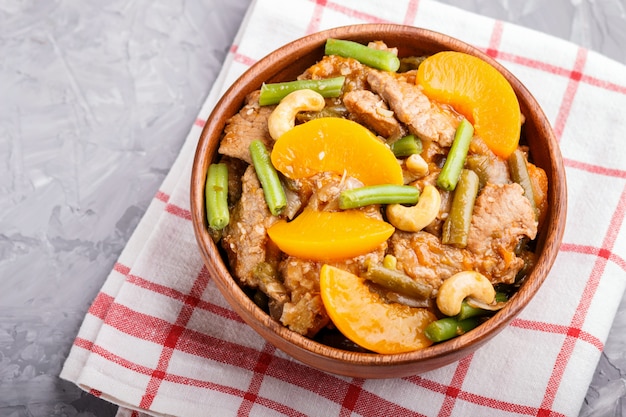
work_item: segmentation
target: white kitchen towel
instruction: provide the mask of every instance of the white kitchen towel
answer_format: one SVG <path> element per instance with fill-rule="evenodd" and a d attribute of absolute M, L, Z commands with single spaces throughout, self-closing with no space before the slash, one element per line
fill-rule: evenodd
<path fill-rule="evenodd" d="M 626 152 L 622 149 L 626 131 L 626 67 L 596 53 L 554 37 L 427 0 L 397 0 L 392 3 L 373 0 L 325 1 L 297 0 L 257 0 L 252 3 L 219 76 L 173 166 L 84 319 L 61 375 L 93 394 L 120 405 L 119 415 L 237 416 L 577 416 L 626 285 Z M 474 354 L 438 370 L 405 378 L 376 380 L 341 377 L 313 370 L 275 349 L 248 327 L 230 308 L 216 288 L 203 263 L 194 238 L 189 209 L 190 167 L 202 126 L 222 92 L 252 64 L 279 46 L 315 31 L 343 25 L 376 22 L 409 24 L 445 33 L 478 47 L 513 72 L 536 97 L 553 125 L 562 150 L 568 181 L 568 218 L 563 243 L 551 273 L 531 304 L 502 332 Z"/>

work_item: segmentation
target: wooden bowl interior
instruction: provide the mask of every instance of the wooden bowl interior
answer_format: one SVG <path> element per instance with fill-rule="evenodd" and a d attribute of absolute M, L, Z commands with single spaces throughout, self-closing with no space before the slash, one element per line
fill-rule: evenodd
<path fill-rule="evenodd" d="M 217 104 L 206 124 L 199 140 L 192 171 L 191 194 L 191 205 L 194 230 L 205 262 L 222 294 L 241 318 L 272 344 L 298 360 L 323 371 L 349 376 L 369 378 L 401 377 L 427 371 L 446 365 L 471 353 L 504 328 L 527 304 L 542 284 L 555 259 L 562 236 L 565 221 L 566 203 L 565 174 L 558 145 L 546 117 L 535 100 L 519 80 L 491 58 L 470 45 L 442 34 L 418 28 L 398 25 L 358 25 L 327 30 L 289 43 L 258 62 L 236 81 Z M 329 37 L 354 40 L 363 43 L 373 40 L 382 40 L 390 46 L 398 46 L 400 56 L 423 55 L 445 50 L 456 50 L 477 56 L 489 62 L 501 71 L 513 86 L 526 119 L 523 134 L 531 149 L 534 162 L 545 170 L 549 179 L 549 212 L 545 226 L 539 233 L 537 250 L 540 255 L 536 266 L 520 289 L 505 307 L 483 325 L 464 335 L 419 351 L 393 355 L 368 354 L 345 351 L 321 344 L 291 331 L 272 319 L 252 302 L 233 279 L 221 254 L 208 233 L 204 204 L 204 185 L 207 168 L 214 159 L 223 128 L 228 118 L 238 112 L 248 94 L 261 86 L 263 82 L 274 82 L 292 80 L 323 56 L 324 43 Z"/>

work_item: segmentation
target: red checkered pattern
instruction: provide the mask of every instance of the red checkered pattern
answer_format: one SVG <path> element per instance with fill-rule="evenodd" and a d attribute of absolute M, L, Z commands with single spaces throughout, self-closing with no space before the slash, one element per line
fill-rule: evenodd
<path fill-rule="evenodd" d="M 136 416 L 140 414 L 188 416 L 274 416 L 577 416 L 626 283 L 626 154 L 622 147 L 626 126 L 622 113 L 626 105 L 626 68 L 591 51 L 539 33 L 429 1 L 406 0 L 389 3 L 364 0 L 257 0 L 251 7 L 212 92 L 191 131 L 181 153 L 86 316 L 61 375 L 95 395 L 121 405 L 119 416 Z M 262 56 L 286 42 L 318 30 L 350 23 L 393 22 L 424 27 L 459 37 L 487 52 L 516 74 L 536 96 L 552 122 L 561 145 L 568 176 L 569 217 L 564 240 L 552 272 L 532 303 L 498 336 L 474 354 L 444 368 L 421 375 L 394 380 L 368 380 L 340 377 L 313 370 L 287 357 L 253 332 L 226 304 L 203 265 L 195 243 L 189 213 L 189 173 L 193 152 L 203 124 L 217 98 L 234 79 Z"/>

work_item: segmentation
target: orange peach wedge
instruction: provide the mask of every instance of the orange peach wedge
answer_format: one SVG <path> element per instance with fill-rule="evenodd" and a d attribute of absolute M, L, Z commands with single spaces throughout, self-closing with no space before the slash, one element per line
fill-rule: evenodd
<path fill-rule="evenodd" d="M 519 102 L 512 87 L 505 77 L 495 68 L 486 62 L 474 56 L 460 52 L 446 51 L 432 55 L 423 61 L 417 72 L 416 82 L 424 88 L 424 93 L 430 98 L 450 105 L 469 120 L 473 124 L 476 133 L 496 155 L 506 158 L 518 147 L 521 128 L 521 116 Z"/>
<path fill-rule="evenodd" d="M 292 221 L 280 220 L 272 225 L 268 230 L 269 237 L 283 252 L 296 257 L 321 261 L 329 261 L 350 258 L 371 252 L 388 239 L 394 232 L 394 227 L 383 221 L 369 217 L 357 210 L 349 210 L 337 212 L 324 212 L 306 209 Z"/>
<path fill-rule="evenodd" d="M 366 128 L 355 122 L 343 118 L 326 117 L 312 120 L 296 126 L 280 136 L 274 145 L 271 155 L 271 161 L 275 168 L 289 178 L 295 179 L 306 178 L 320 172 L 333 172 L 341 175 L 346 174 L 358 179 L 365 185 L 390 184 L 402 184 L 403 180 L 401 168 L 391 149 Z"/>
<path fill-rule="evenodd" d="M 430 346 L 432 342 L 424 336 L 424 329 L 436 318 L 434 314 L 425 308 L 416 308 L 396 303 L 385 303 L 379 296 L 368 289 L 363 279 L 347 271 L 326 264 L 321 267 L 320 279 L 321 296 L 325 307 L 332 321 L 342 334 L 360 346 L 377 353 L 386 354 L 409 352 Z"/>

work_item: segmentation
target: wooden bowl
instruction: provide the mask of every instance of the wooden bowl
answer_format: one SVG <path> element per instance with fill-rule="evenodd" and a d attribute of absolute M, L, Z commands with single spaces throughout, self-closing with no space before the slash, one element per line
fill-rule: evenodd
<path fill-rule="evenodd" d="M 473 352 L 502 330 L 531 300 L 546 278 L 556 257 L 562 238 L 566 215 L 566 183 L 561 154 L 549 122 L 537 102 L 521 82 L 497 62 L 479 50 L 461 41 L 442 34 L 419 28 L 389 24 L 367 24 L 337 28 L 313 34 L 290 43 L 273 52 L 255 64 L 235 82 L 218 102 L 208 120 L 199 139 L 192 170 L 191 187 L 191 213 L 197 241 L 205 262 L 221 293 L 243 320 L 274 346 L 302 362 L 320 370 L 347 376 L 367 378 L 401 377 L 425 372 L 454 362 Z M 293 332 L 268 316 L 242 290 L 233 278 L 225 260 L 207 232 L 207 226 L 204 199 L 204 185 L 208 166 L 215 158 L 221 133 L 228 118 L 239 111 L 247 94 L 260 88 L 263 82 L 275 82 L 292 80 L 323 56 L 325 40 L 332 37 L 366 43 L 373 40 L 381 40 L 399 49 L 399 56 L 431 54 L 445 50 L 459 51 L 480 57 L 498 69 L 513 86 L 526 119 L 523 129 L 523 134 L 530 147 L 534 162 L 546 171 L 549 181 L 549 208 L 545 223 L 537 238 L 537 264 L 519 290 L 502 310 L 479 327 L 457 338 L 415 352 L 387 355 L 346 351 L 324 345 Z"/>

